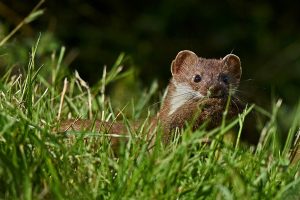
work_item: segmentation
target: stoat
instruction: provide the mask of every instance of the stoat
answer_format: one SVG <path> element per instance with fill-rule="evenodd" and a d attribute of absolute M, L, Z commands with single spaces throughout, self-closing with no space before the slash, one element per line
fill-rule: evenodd
<path fill-rule="evenodd" d="M 227 100 L 230 99 L 227 117 L 230 118 L 238 114 L 242 109 L 237 102 L 233 100 L 234 93 L 239 85 L 242 72 L 240 58 L 233 54 L 229 54 L 220 59 L 207 59 L 199 57 L 193 52 L 188 50 L 184 50 L 179 52 L 174 60 L 172 61 L 171 68 L 172 77 L 167 87 L 167 91 L 162 103 L 161 108 L 157 115 L 150 120 L 150 127 L 149 132 L 153 132 L 154 128 L 159 124 L 163 130 L 163 143 L 169 143 L 176 128 L 183 129 L 187 123 L 195 130 L 205 122 L 208 122 L 208 128 L 212 128 L 221 124 L 223 113 L 225 111 Z M 114 136 L 124 135 L 128 134 L 128 130 L 124 124 L 120 122 L 103 122 L 99 120 L 81 120 L 69 119 L 61 122 L 58 131 L 63 132 L 70 130 L 78 131 L 94 128 L 95 131 L 99 131 L 106 132 L 112 135 L 111 140 L 114 148 L 118 146 L 120 138 Z M 133 123 L 132 128 L 137 130 L 140 123 Z"/>

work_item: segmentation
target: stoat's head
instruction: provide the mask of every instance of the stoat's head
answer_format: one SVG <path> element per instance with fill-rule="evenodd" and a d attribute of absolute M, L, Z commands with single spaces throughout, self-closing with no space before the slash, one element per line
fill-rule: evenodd
<path fill-rule="evenodd" d="M 184 89 L 190 90 L 190 92 L 194 92 L 194 96 L 202 97 L 219 98 L 226 98 L 229 94 L 233 94 L 239 84 L 242 72 L 241 63 L 239 57 L 233 54 L 227 54 L 224 58 L 218 59 L 207 59 L 199 57 L 193 52 L 188 50 L 183 50 L 178 53 L 176 57 L 173 61 L 171 65 L 171 71 L 173 78 L 172 80 L 175 86 L 179 88 Z"/>
<path fill-rule="evenodd" d="M 229 94 L 233 95 L 237 87 L 238 87 L 242 72 L 240 60 L 236 55 L 230 54 L 220 59 L 207 59 L 198 57 L 194 52 L 186 50 L 179 52 L 171 64 L 172 82 L 173 86 L 169 93 L 170 94 L 169 99 L 170 104 L 169 115 L 171 115 L 179 108 L 192 101 L 197 101 L 203 99 L 204 97 L 213 98 L 221 98 L 226 99 Z"/>

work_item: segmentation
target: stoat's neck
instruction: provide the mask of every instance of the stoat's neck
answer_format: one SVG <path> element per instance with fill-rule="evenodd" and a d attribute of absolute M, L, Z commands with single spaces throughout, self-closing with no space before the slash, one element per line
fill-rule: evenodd
<path fill-rule="evenodd" d="M 169 116 L 175 114 L 177 110 L 188 102 L 194 100 L 194 99 L 198 99 L 203 97 L 199 92 L 194 90 L 188 83 L 182 82 L 178 82 L 173 78 L 170 82 L 168 86 L 168 90 L 162 105 L 161 112 L 164 112 L 164 115 Z"/>

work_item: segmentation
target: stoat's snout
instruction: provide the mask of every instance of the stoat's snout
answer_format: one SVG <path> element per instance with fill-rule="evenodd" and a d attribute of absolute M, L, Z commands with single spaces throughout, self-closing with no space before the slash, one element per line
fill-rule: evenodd
<path fill-rule="evenodd" d="M 207 89 L 207 93 L 206 96 L 210 98 L 224 98 L 226 97 L 228 93 L 226 88 L 223 86 L 219 84 L 217 85 L 212 85 Z"/>

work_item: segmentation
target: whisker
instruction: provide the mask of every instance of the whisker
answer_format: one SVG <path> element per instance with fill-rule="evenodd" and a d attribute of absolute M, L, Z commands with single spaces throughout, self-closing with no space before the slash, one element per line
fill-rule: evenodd
<path fill-rule="evenodd" d="M 237 109 L 239 113 L 240 109 L 240 108 L 234 100 L 233 98 L 231 101 L 235 106 Z"/>
<path fill-rule="evenodd" d="M 229 89 L 229 92 L 237 93 L 242 94 L 247 94 L 247 92 L 237 89 Z"/>
<path fill-rule="evenodd" d="M 256 81 L 254 79 L 249 78 L 249 79 L 242 80 L 239 82 L 243 82 Z"/>
<path fill-rule="evenodd" d="M 244 104 L 248 103 L 247 102 L 247 101 L 241 99 L 236 96 L 232 96 L 232 98 Z"/>

